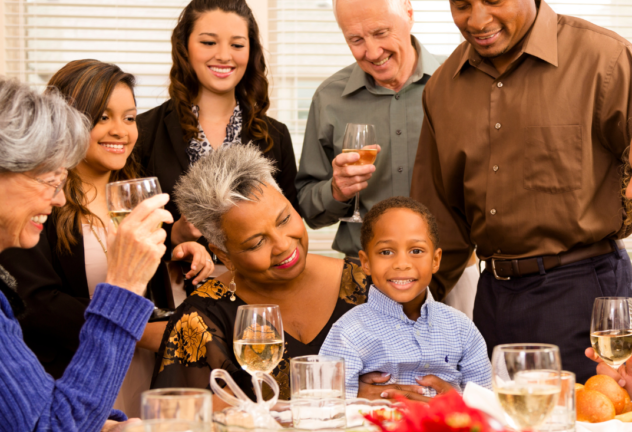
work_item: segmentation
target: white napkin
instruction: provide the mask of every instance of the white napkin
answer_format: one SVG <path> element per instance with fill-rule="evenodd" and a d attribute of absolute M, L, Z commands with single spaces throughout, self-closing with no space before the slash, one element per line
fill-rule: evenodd
<path fill-rule="evenodd" d="M 463 395 L 465 403 L 472 408 L 479 409 L 497 420 L 506 426 L 507 424 L 504 414 L 496 397 L 492 391 L 471 382 L 466 385 Z M 576 432 L 632 432 L 632 423 L 622 422 L 619 420 L 612 420 L 607 422 L 597 423 L 576 422 Z"/>

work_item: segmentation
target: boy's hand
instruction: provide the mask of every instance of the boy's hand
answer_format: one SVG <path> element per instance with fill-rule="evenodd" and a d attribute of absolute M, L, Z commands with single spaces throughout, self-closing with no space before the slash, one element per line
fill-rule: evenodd
<path fill-rule="evenodd" d="M 415 401 L 428 402 L 430 398 L 423 396 L 424 391 L 423 387 L 415 385 L 400 385 L 396 384 L 388 385 L 375 385 L 385 383 L 390 379 L 390 375 L 379 372 L 373 372 L 360 376 L 359 381 L 359 385 L 358 398 L 365 398 L 370 400 L 381 399 L 394 399 L 396 394 Z"/>

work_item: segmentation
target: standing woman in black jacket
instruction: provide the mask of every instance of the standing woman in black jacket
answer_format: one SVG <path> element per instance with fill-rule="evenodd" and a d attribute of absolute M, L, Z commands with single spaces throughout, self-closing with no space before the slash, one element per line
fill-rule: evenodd
<path fill-rule="evenodd" d="M 163 191 L 172 195 L 176 182 L 196 161 L 223 146 L 246 144 L 251 141 L 259 146 L 264 155 L 273 161 L 277 169 L 275 179 L 292 205 L 297 208 L 296 190 L 294 184 L 297 169 L 289 131 L 285 125 L 265 115 L 269 107 L 267 71 L 257 23 L 245 0 L 193 0 L 183 10 L 172 36 L 172 65 L 169 88 L 170 100 L 148 112 L 138 116 L 139 140 L 137 147 L 141 164 L 146 174 L 158 177 Z M 171 244 L 197 239 L 201 234 L 182 218 L 171 200 L 166 207 L 173 214 L 176 221 L 171 232 Z"/>

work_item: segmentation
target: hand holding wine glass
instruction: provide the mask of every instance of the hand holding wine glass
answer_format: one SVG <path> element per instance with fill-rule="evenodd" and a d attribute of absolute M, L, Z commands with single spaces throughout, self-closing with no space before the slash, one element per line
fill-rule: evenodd
<path fill-rule="evenodd" d="M 112 226 L 108 231 L 108 268 L 105 282 L 134 292 L 139 295 L 143 295 L 147 284 L 155 272 L 166 249 L 164 242 L 167 233 L 160 227 L 163 222 L 170 223 L 174 220 L 170 213 L 162 208 L 168 201 L 170 197 L 166 194 L 161 194 L 148 199 L 134 209 L 126 219 L 119 227 L 116 233 Z"/>
<path fill-rule="evenodd" d="M 359 173 L 355 172 L 361 167 L 373 164 L 380 149 L 377 143 L 377 137 L 374 126 L 369 124 L 356 124 L 348 123 L 345 130 L 342 149 L 343 155 L 351 153 L 355 153 L 360 156 L 353 162 L 346 163 L 346 173 L 352 176 L 353 181 L 358 182 L 360 179 L 360 185 L 364 187 L 364 177 L 357 178 Z M 356 223 L 361 223 L 362 221 L 359 209 L 359 188 L 355 195 L 355 203 L 354 212 L 351 217 L 339 218 L 340 221 Z M 366 173 L 366 182 L 370 177 L 370 173 Z M 334 172 L 334 182 L 339 183 Z"/>
<path fill-rule="evenodd" d="M 533 430 L 540 426 L 552 412 L 556 405 L 561 389 L 561 363 L 559 349 L 556 345 L 540 344 L 508 344 L 495 346 L 492 356 L 492 382 L 494 391 L 506 415 L 511 426 L 519 430 Z"/>
<path fill-rule="evenodd" d="M 283 326 L 279 307 L 275 305 L 247 305 L 238 307 L 234 330 L 233 347 L 235 355 L 242 368 L 251 374 L 256 371 L 270 373 L 278 364 L 283 357 L 284 343 L 284 337 Z"/>
<path fill-rule="evenodd" d="M 601 297 L 595 299 L 591 322 L 591 332 L 590 334 L 591 344 L 595 353 L 607 364 L 614 369 L 618 369 L 623 364 L 632 356 L 632 324 L 630 320 L 630 306 L 629 299 L 624 297 Z"/>

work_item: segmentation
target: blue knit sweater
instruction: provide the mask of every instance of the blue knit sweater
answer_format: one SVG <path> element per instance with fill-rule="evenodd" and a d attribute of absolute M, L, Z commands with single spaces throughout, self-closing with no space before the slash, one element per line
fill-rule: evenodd
<path fill-rule="evenodd" d="M 87 432 L 100 431 L 107 418 L 124 420 L 125 416 L 119 411 L 111 409 L 130 363 L 136 343 L 141 337 L 154 305 L 150 301 L 129 291 L 107 284 L 99 284 L 86 311 L 86 321 L 81 330 L 79 348 L 61 379 L 55 381 L 44 369 L 34 354 L 24 343 L 21 329 L 5 296 L 0 292 L 0 431 L 40 431 Z"/>

